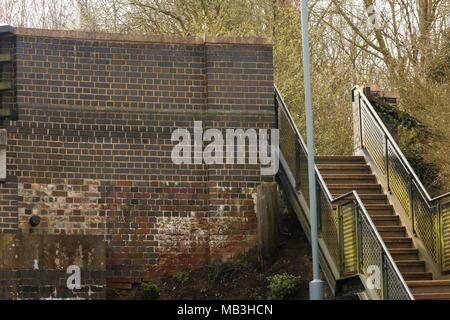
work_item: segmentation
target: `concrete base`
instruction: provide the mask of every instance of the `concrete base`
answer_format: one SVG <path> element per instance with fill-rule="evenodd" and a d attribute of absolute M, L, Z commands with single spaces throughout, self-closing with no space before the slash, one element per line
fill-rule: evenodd
<path fill-rule="evenodd" d="M 309 283 L 310 296 L 310 300 L 324 300 L 324 281 L 317 279 L 313 280 Z"/>

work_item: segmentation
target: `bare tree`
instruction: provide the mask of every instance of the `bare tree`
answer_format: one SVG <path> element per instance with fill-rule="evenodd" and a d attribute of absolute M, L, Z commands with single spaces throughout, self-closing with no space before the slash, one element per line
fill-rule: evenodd
<path fill-rule="evenodd" d="M 78 8 L 74 0 L 2 0 L 2 4 L 0 7 L 0 22 L 19 27 L 31 27 L 49 29 L 71 29 L 78 27 L 78 16 L 79 18 Z"/>

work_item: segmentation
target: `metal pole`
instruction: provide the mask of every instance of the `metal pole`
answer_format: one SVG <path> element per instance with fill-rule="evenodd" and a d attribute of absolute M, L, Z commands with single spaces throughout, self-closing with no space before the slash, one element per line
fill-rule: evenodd
<path fill-rule="evenodd" d="M 302 0 L 301 9 L 301 18 L 302 38 L 303 56 L 304 84 L 306 111 L 307 136 L 308 158 L 308 174 L 309 182 L 310 204 L 311 228 L 312 264 L 313 262 L 313 279 L 310 283 L 310 300 L 323 300 L 324 290 L 324 284 L 320 277 L 319 259 L 318 250 L 318 220 L 317 213 L 316 190 L 315 163 L 315 159 L 313 129 L 313 121 L 310 76 L 310 56 L 308 32 L 308 17 L 307 0 Z"/>

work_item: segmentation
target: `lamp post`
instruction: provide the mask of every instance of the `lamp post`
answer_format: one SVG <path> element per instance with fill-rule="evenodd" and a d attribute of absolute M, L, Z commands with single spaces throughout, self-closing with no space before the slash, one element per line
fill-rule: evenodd
<path fill-rule="evenodd" d="M 308 0 L 302 0 L 301 7 L 301 20 L 302 38 L 303 58 L 304 80 L 305 101 L 306 109 L 307 144 L 308 152 L 308 173 L 309 183 L 310 205 L 311 229 L 312 262 L 313 264 L 313 280 L 309 283 L 310 297 L 311 300 L 323 300 L 324 290 L 324 283 L 320 278 L 320 272 L 318 250 L 318 220 L 317 213 L 316 190 L 315 163 L 314 141 L 312 104 L 311 93 L 310 64 L 310 55 L 308 31 Z"/>

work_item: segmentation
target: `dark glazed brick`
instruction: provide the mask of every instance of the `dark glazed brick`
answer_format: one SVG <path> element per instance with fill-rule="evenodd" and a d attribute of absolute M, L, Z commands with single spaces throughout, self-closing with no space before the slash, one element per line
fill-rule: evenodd
<path fill-rule="evenodd" d="M 259 166 L 246 165 L 208 166 L 204 164 L 176 165 L 171 161 L 171 133 L 177 128 L 187 128 L 192 131 L 194 121 L 203 121 L 204 128 L 274 128 L 272 47 L 264 44 L 174 43 L 127 42 L 28 35 L 18 35 L 9 45 L 9 50 L 17 49 L 16 73 L 17 89 L 15 97 L 6 97 L 5 101 L 18 110 L 19 121 L 4 121 L 8 133 L 8 182 L 0 185 L 0 233 L 30 233 L 31 228 L 28 222 L 31 215 L 39 215 L 42 223 L 31 232 L 47 234 L 87 234 L 102 235 L 108 245 L 108 286 L 119 287 L 144 280 L 161 273 L 189 269 L 218 259 L 227 260 L 253 247 L 256 241 L 256 226 L 253 195 L 261 181 L 273 181 L 275 177 L 260 177 Z M 36 286 L 30 285 L 27 295 L 32 298 Z"/>

